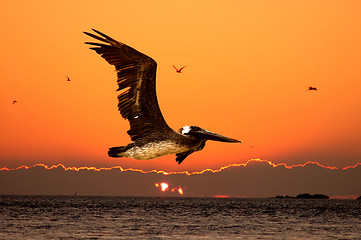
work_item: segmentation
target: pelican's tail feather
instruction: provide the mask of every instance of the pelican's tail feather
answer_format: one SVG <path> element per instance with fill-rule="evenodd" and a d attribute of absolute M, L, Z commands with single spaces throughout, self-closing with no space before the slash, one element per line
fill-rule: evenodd
<path fill-rule="evenodd" d="M 133 144 L 129 144 L 126 146 L 122 146 L 109 148 L 109 149 L 108 153 L 109 157 L 118 158 L 123 157 L 125 156 L 121 153 L 127 152 L 126 151 L 132 147 L 133 147 Z"/>

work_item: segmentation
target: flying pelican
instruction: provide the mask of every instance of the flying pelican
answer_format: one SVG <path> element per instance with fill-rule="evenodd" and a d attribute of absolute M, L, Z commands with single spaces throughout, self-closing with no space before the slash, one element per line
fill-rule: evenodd
<path fill-rule="evenodd" d="M 97 35 L 92 33 L 84 32 L 87 35 L 102 42 L 103 43 L 85 42 L 93 47 L 89 47 L 100 55 L 110 64 L 115 66 L 117 74 L 118 91 L 123 90 L 118 96 L 118 108 L 123 118 L 127 119 L 130 124 L 130 128 L 127 132 L 132 141 L 126 146 L 115 147 L 109 148 L 108 155 L 113 158 L 126 157 L 142 160 L 147 160 L 170 154 L 176 154 L 176 160 L 179 164 L 188 156 L 194 152 L 199 151 L 203 149 L 207 140 L 227 142 L 241 142 L 241 141 L 211 132 L 196 126 L 185 126 L 181 128 L 176 132 L 169 127 L 163 117 L 159 107 L 156 92 L 156 70 L 157 64 L 153 59 L 122 43 L 94 29 L 92 29 Z"/>
<path fill-rule="evenodd" d="M 309 87 L 308 90 L 312 90 L 317 91 L 317 88 L 315 87 Z"/>
<path fill-rule="evenodd" d="M 13 100 L 13 104 L 17 103 L 17 100 Z"/>
<path fill-rule="evenodd" d="M 67 81 L 71 81 L 69 77 L 67 77 Z"/>
<path fill-rule="evenodd" d="M 187 66 L 184 66 L 179 69 L 178 70 L 176 66 L 175 68 L 174 64 L 173 66 L 175 69 L 177 73 L 181 73 L 181 72 L 183 69 L 184 68 Z"/>

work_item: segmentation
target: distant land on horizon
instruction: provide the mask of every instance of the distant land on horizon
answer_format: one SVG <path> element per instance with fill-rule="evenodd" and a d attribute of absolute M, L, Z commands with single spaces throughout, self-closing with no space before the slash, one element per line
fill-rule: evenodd
<path fill-rule="evenodd" d="M 273 198 L 290 198 L 307 199 L 327 199 L 331 198 L 327 195 L 317 193 L 319 194 L 317 194 L 301 193 L 303 194 L 299 194 L 295 197 L 287 195 L 286 196 L 282 196 L 278 195 L 275 197 Z"/>

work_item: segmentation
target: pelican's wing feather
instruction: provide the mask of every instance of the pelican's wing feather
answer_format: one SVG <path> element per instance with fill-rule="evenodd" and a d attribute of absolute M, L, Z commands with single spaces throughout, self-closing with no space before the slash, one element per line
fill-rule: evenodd
<path fill-rule="evenodd" d="M 159 107 L 156 94 L 156 70 L 157 64 L 153 59 L 122 43 L 117 41 L 110 37 L 96 30 L 92 29 L 97 35 L 92 33 L 84 32 L 87 35 L 101 41 L 101 43 L 86 42 L 86 44 L 92 45 L 91 49 L 95 51 L 99 54 L 110 64 L 115 66 L 117 74 L 118 91 L 122 91 L 118 96 L 118 108 L 122 116 L 130 122 L 130 129 L 128 133 L 133 141 L 148 134 L 158 133 L 158 137 L 164 136 L 165 131 L 172 131 L 165 121 Z"/>

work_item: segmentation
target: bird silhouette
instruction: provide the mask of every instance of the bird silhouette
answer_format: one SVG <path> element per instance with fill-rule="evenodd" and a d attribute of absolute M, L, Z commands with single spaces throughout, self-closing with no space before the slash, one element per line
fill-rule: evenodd
<path fill-rule="evenodd" d="M 309 87 L 308 90 L 312 90 L 317 91 L 317 88 L 315 87 Z"/>
<path fill-rule="evenodd" d="M 67 77 L 67 81 L 71 81 L 69 77 Z"/>
<path fill-rule="evenodd" d="M 113 147 L 109 148 L 108 155 L 114 158 L 125 157 L 142 160 L 147 160 L 170 154 L 175 154 L 178 164 L 182 163 L 186 157 L 195 152 L 202 150 L 208 140 L 232 143 L 241 143 L 241 141 L 212 132 L 196 126 L 185 126 L 176 131 L 170 128 L 163 117 L 159 107 L 156 92 L 156 74 L 157 62 L 150 57 L 123 43 L 119 42 L 108 36 L 92 28 L 95 33 L 83 32 L 87 35 L 101 42 L 85 42 L 91 46 L 90 49 L 94 51 L 116 68 L 118 89 L 121 93 L 118 96 L 118 109 L 123 117 L 129 121 L 130 128 L 127 132 L 132 141 L 126 146 Z M 182 68 L 176 71 L 180 72 Z"/>
<path fill-rule="evenodd" d="M 17 103 L 17 100 L 15 100 L 14 99 L 13 104 Z"/>
<path fill-rule="evenodd" d="M 176 66 L 175 68 L 174 64 L 173 66 L 175 69 L 177 73 L 181 73 L 181 72 L 183 69 L 184 68 L 187 66 L 184 66 L 179 69 L 178 70 Z"/>

